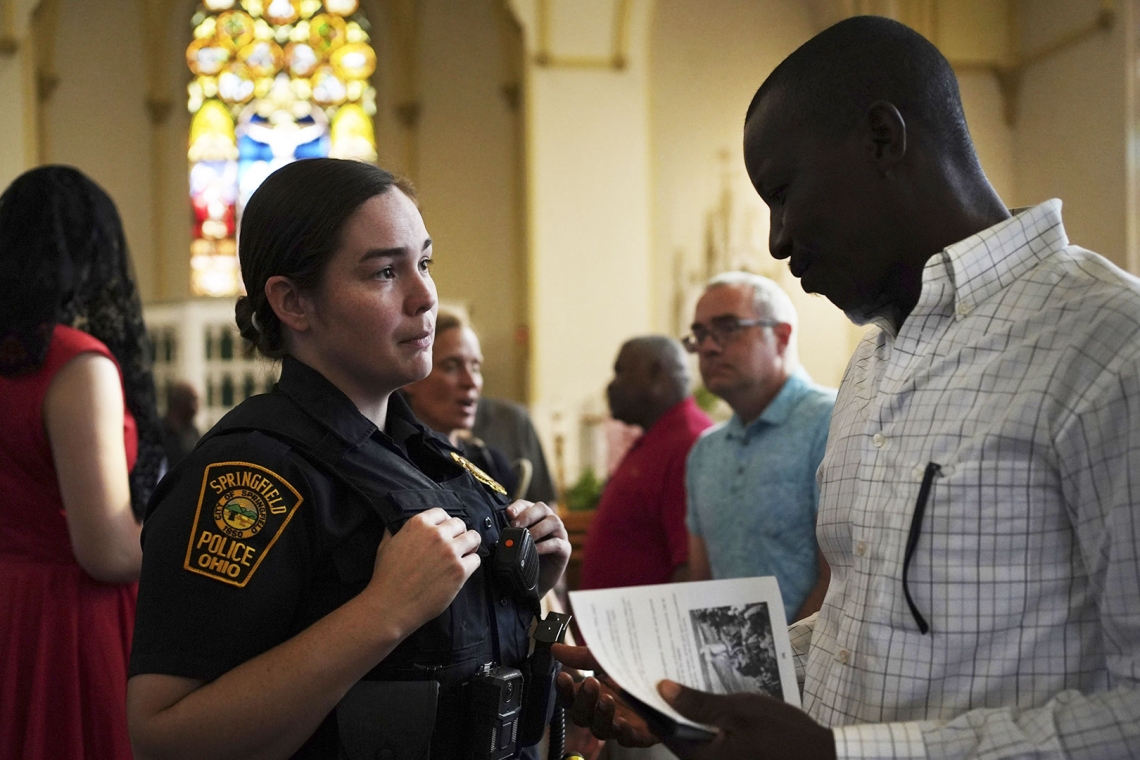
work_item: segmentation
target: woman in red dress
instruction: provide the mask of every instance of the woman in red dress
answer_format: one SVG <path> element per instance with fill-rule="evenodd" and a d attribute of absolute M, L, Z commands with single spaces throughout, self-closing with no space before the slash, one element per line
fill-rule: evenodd
<path fill-rule="evenodd" d="M 51 166 L 28 171 L 0 195 L 0 757 L 7 759 L 56 758 L 131 758 L 125 715 L 126 673 L 134 618 L 135 584 L 141 561 L 138 520 L 162 467 L 161 439 L 139 298 L 132 279 L 121 223 L 112 201 L 95 183 L 71 167 Z"/>

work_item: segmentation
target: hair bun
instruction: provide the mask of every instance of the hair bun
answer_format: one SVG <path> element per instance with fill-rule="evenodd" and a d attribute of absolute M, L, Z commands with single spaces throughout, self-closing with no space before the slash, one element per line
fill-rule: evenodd
<path fill-rule="evenodd" d="M 251 300 L 246 296 L 240 296 L 235 305 L 235 320 L 241 336 L 252 343 L 257 344 L 261 331 L 257 323 Z"/>

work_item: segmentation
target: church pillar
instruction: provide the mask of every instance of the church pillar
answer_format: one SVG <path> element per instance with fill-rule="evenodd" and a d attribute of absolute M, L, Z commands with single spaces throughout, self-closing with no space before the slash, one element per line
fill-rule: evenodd
<path fill-rule="evenodd" d="M 143 0 L 140 6 L 143 24 L 143 47 L 146 81 L 145 106 L 151 130 L 150 154 L 151 215 L 150 226 L 153 263 L 152 292 L 156 300 L 166 299 L 179 290 L 170 287 L 167 259 L 170 254 L 166 245 L 166 219 L 167 207 L 165 190 L 167 185 L 168 120 L 175 103 L 170 94 L 169 68 L 167 64 L 170 54 L 167 35 L 169 20 L 175 12 L 175 4 L 168 0 Z M 186 252 L 182 249 L 176 255 L 185 256 Z"/>
<path fill-rule="evenodd" d="M 649 157 L 649 34 L 654 2 L 648 0 L 508 0 L 523 29 L 525 41 L 524 89 L 527 177 L 526 185 L 530 321 L 530 400 L 536 423 L 553 459 L 555 438 L 560 439 L 563 470 L 572 483 L 582 466 L 597 458 L 591 455 L 592 425 L 605 410 L 604 391 L 617 350 L 624 339 L 648 332 L 651 322 L 650 242 L 651 238 L 651 167 Z"/>
<path fill-rule="evenodd" d="M 37 3 L 33 0 L 0 0 L 0 145 L 6 146 L 0 153 L 0 189 L 4 188 L 17 176 L 37 163 L 37 99 L 36 62 L 31 29 L 31 15 Z"/>

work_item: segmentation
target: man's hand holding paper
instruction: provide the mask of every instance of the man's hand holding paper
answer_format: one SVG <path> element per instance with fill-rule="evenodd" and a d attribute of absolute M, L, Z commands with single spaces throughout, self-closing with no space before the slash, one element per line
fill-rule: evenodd
<path fill-rule="evenodd" d="M 634 712 L 618 695 L 619 689 L 603 675 L 601 679 L 590 677 L 579 683 L 564 670 L 558 675 L 557 685 L 561 702 L 576 725 L 588 727 L 597 738 L 605 740 L 617 740 L 620 745 L 631 747 L 649 747 L 661 740 L 651 732 L 643 719 Z M 579 670 L 599 671 L 600 667 L 587 647 L 556 644 L 551 647 L 555 658 L 565 666 Z"/>
<path fill-rule="evenodd" d="M 666 741 L 673 753 L 686 760 L 712 760 L 744 758 L 803 758 L 807 760 L 832 760 L 836 757 L 832 732 L 815 723 L 800 709 L 760 694 L 717 695 L 687 688 L 667 679 L 658 683 L 658 692 L 677 712 L 696 722 L 716 727 L 719 733 L 709 743 Z M 591 677 L 578 684 L 567 673 L 559 675 L 558 686 L 562 701 L 575 723 L 589 727 L 595 736 L 630 747 L 648 747 L 661 741 L 649 729 L 645 721 L 620 698 L 615 685 Z M 598 670 L 598 664 L 587 648 L 555 645 L 553 654 L 566 666 L 583 670 Z"/>

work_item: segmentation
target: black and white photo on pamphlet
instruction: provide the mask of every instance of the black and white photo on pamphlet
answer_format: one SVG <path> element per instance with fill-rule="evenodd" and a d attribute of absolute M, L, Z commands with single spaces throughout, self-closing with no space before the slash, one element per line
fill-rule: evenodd
<path fill-rule="evenodd" d="M 762 693 L 800 707 L 800 700 L 781 596 L 775 577 L 756 577 L 570 592 L 570 599 L 579 629 L 589 649 L 608 677 L 620 686 L 630 704 L 650 722 L 652 728 L 692 740 L 712 739 L 716 729 L 687 720 L 670 707 L 659 695 L 655 684 L 666 678 L 689 687 L 719 694 L 742 692 Z"/>

